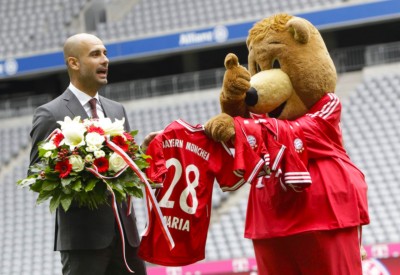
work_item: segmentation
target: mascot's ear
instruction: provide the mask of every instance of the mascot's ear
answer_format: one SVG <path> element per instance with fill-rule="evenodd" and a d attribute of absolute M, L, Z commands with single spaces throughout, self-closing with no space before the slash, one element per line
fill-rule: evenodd
<path fill-rule="evenodd" d="M 291 34 L 293 35 L 295 40 L 303 44 L 304 44 L 308 43 L 310 36 L 310 30 L 308 25 L 306 21 L 300 18 L 294 17 L 287 22 L 286 26 Z"/>

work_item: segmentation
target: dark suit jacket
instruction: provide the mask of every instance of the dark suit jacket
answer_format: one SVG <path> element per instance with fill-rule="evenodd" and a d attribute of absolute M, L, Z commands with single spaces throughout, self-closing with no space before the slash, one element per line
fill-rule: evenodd
<path fill-rule="evenodd" d="M 80 208 L 75 205 L 71 205 L 70 209 L 66 212 L 60 207 L 57 211 L 56 215 L 55 244 L 54 249 L 60 251 L 65 250 L 88 249 L 98 249 L 107 247 L 111 242 L 115 235 L 115 218 L 111 207 L 106 205 L 102 206 L 95 210 L 91 210 L 86 208 Z M 79 115 L 83 119 L 88 117 L 83 107 L 73 93 L 67 89 L 64 93 L 52 101 L 37 108 L 34 113 L 31 133 L 32 143 L 32 148 L 30 158 L 31 165 L 38 161 L 38 152 L 37 143 L 45 139 L 55 129 L 61 127 L 56 121 L 63 121 L 65 116 L 75 117 Z M 134 210 L 130 216 L 126 216 L 126 202 L 119 206 L 120 214 L 129 244 L 134 247 L 138 247 L 140 242 L 136 224 L 136 220 Z M 113 119 L 121 119 L 125 116 L 125 130 L 129 131 L 129 125 L 124 107 L 119 103 L 100 96 L 99 99 L 106 117 Z"/>

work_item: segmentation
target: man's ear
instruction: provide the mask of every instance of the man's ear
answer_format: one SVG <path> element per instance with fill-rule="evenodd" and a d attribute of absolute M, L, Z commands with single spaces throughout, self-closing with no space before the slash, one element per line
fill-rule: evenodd
<path fill-rule="evenodd" d="M 79 60 L 75 57 L 68 57 L 67 59 L 67 63 L 70 68 L 74 70 L 75 70 L 79 69 L 80 63 L 79 65 Z"/>

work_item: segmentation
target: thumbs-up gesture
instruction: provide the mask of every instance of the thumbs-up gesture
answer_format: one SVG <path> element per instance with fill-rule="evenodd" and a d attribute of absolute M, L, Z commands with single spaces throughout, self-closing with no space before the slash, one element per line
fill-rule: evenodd
<path fill-rule="evenodd" d="M 238 58 L 234 53 L 229 53 L 226 57 L 224 63 L 226 70 L 224 77 L 223 86 L 223 90 L 228 98 L 238 98 L 243 99 L 246 93 L 250 87 L 250 74 L 247 69 L 239 64 Z"/>
<path fill-rule="evenodd" d="M 232 116 L 245 116 L 247 111 L 245 103 L 246 92 L 250 89 L 250 80 L 251 76 L 247 69 L 239 64 L 238 58 L 234 53 L 229 53 L 225 58 L 224 64 L 226 69 L 224 76 L 223 85 L 222 90 L 220 96 L 220 100 L 222 111 Z"/>

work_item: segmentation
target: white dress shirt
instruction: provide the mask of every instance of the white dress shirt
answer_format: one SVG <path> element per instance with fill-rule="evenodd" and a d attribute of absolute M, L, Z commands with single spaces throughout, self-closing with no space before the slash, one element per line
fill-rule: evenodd
<path fill-rule="evenodd" d="M 89 101 L 89 100 L 93 98 L 76 88 L 71 82 L 68 87 L 77 98 L 85 110 L 89 117 L 92 117 Z M 102 108 L 98 93 L 93 97 L 97 99 L 96 110 L 97 108 L 97 113 L 99 118 L 103 118 L 105 117 L 104 112 Z"/>

